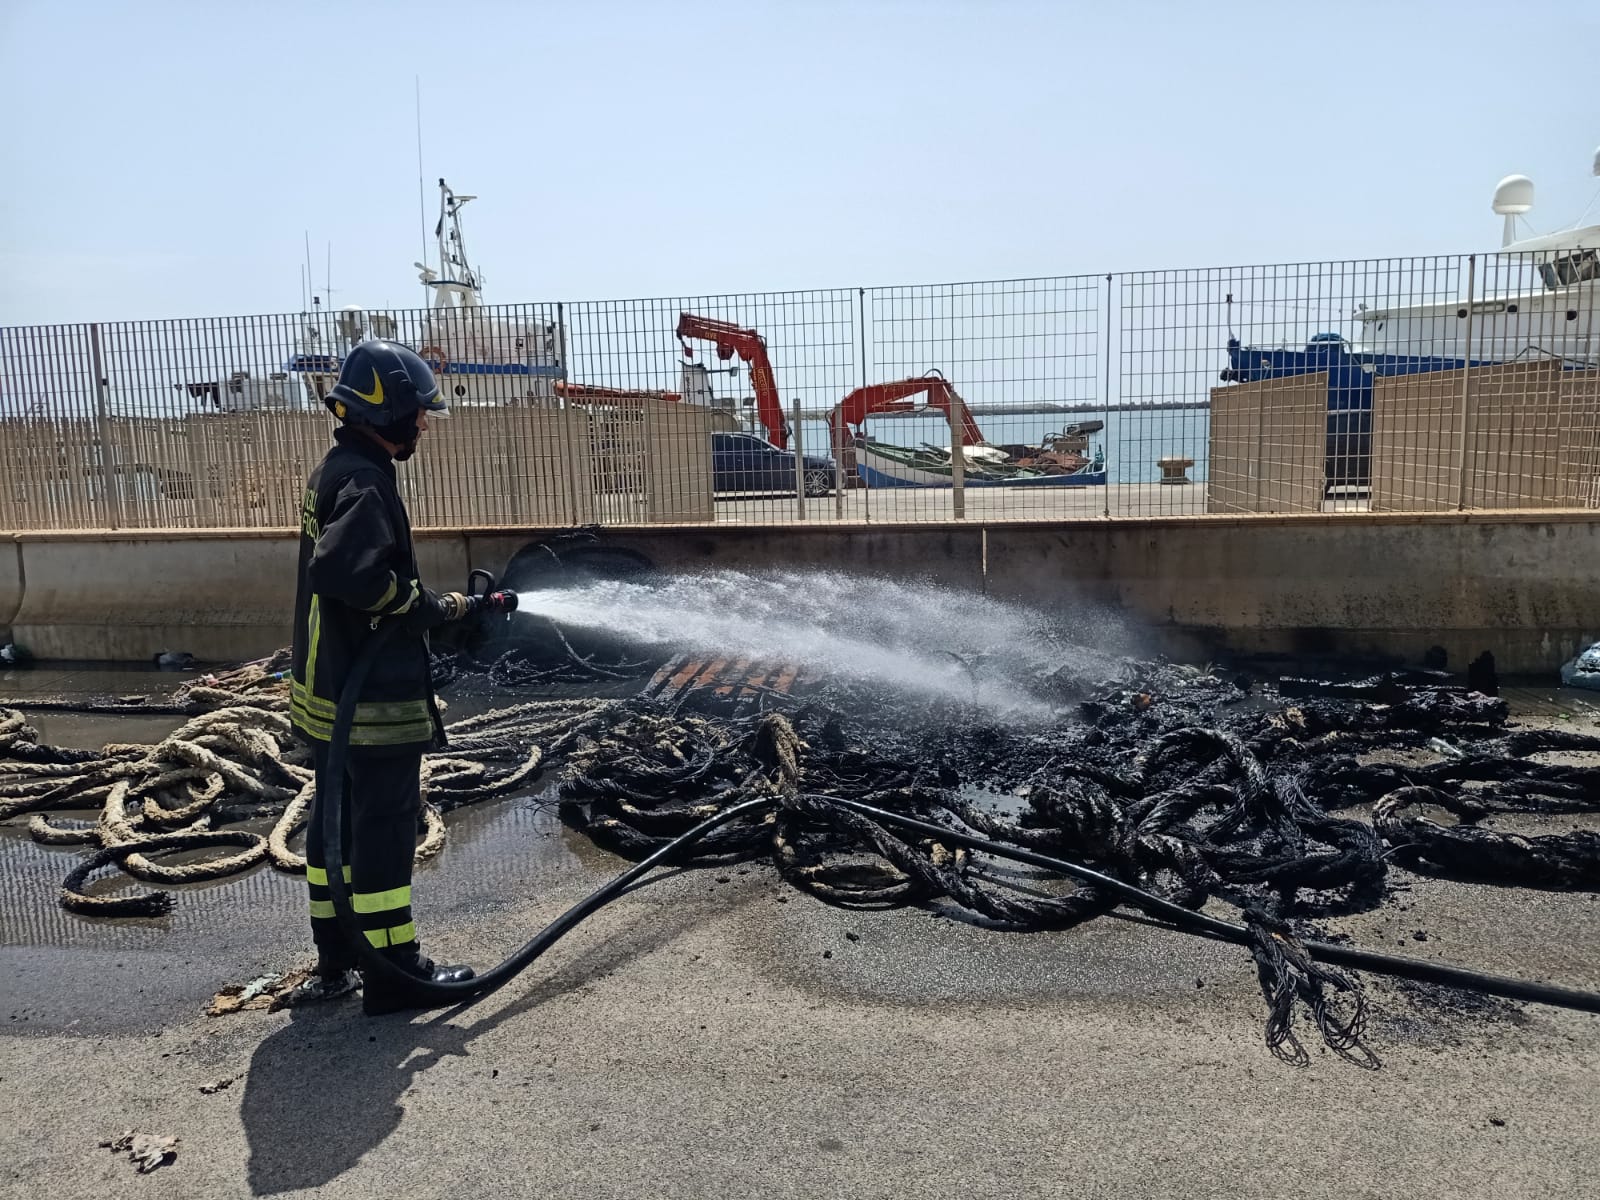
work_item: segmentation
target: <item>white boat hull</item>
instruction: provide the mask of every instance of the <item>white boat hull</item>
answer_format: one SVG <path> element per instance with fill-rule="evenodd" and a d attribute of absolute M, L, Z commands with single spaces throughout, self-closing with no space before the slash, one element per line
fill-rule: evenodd
<path fill-rule="evenodd" d="M 1464 300 L 1366 311 L 1356 314 L 1361 327 L 1351 352 L 1362 355 L 1431 356 L 1466 360 L 1503 362 L 1524 359 L 1554 358 L 1582 364 L 1600 363 L 1600 282 L 1589 281 L 1554 291 L 1522 291 L 1476 299 L 1469 308 Z"/>
<path fill-rule="evenodd" d="M 869 488 L 951 488 L 953 484 L 950 473 L 925 470 L 876 451 L 871 443 L 856 445 L 856 472 Z M 1108 473 L 1102 469 L 1059 475 L 1037 475 L 1003 479 L 972 477 L 964 478 L 963 486 L 968 488 L 1071 487 L 1105 485 Z"/>

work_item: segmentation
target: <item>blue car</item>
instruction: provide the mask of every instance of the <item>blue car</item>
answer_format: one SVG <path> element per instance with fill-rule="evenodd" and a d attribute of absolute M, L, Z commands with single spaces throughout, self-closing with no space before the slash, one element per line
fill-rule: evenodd
<path fill-rule="evenodd" d="M 793 452 L 780 449 L 754 434 L 732 432 L 712 432 L 713 489 L 715 493 L 781 493 L 794 494 L 796 482 L 795 456 Z M 831 458 L 805 455 L 803 461 L 805 495 L 811 497 L 828 495 L 833 489 L 835 469 Z"/>

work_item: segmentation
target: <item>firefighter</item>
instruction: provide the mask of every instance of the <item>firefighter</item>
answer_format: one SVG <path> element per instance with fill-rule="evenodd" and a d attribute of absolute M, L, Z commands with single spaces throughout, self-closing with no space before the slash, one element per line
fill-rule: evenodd
<path fill-rule="evenodd" d="M 411 908 L 411 875 L 420 804 L 420 769 L 423 752 L 442 748 L 445 736 L 431 685 L 428 630 L 465 613 L 459 594 L 437 595 L 421 585 L 408 515 L 397 490 L 395 463 L 411 459 L 430 418 L 449 415 L 431 368 L 413 350 L 392 341 L 370 340 L 353 346 L 325 403 L 340 421 L 333 446 L 311 475 L 303 495 L 293 650 L 291 713 L 294 728 L 312 749 L 318 774 L 307 845 L 311 927 L 319 961 L 307 995 L 327 999 L 357 987 L 357 957 L 335 918 L 322 852 L 320 809 L 336 787 L 344 788 L 343 858 L 353 906 L 367 941 L 403 971 L 425 980 L 461 981 L 473 978 L 472 968 L 437 966 L 421 953 Z M 356 707 L 344 780 L 330 780 L 325 771 L 336 706 L 353 660 L 382 624 L 401 625 L 370 672 Z M 412 1006 L 403 995 L 374 976 L 363 987 L 363 1010 L 373 1016 Z"/>

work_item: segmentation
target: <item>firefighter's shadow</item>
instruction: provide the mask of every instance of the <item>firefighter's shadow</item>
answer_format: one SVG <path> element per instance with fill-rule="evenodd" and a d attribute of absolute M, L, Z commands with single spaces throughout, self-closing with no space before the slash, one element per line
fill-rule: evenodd
<path fill-rule="evenodd" d="M 505 1007 L 475 1020 L 472 1009 L 408 1019 L 403 1015 L 367 1020 L 354 998 L 292 1010 L 293 1019 L 258 1045 L 247 1074 L 241 1114 L 249 1150 L 248 1176 L 252 1195 L 261 1196 L 317 1188 L 339 1177 L 384 1143 L 403 1121 L 405 1098 L 426 1071 L 453 1057 L 469 1057 L 469 1044 L 506 1021 L 622 967 L 664 945 L 709 915 L 709 906 L 691 902 L 643 913 L 622 930 L 572 959 Z"/>

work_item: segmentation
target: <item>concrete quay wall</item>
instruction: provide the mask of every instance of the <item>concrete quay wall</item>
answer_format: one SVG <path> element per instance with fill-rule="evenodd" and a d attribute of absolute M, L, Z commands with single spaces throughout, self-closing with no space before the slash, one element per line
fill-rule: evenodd
<path fill-rule="evenodd" d="M 1196 658 L 1224 651 L 1391 655 L 1414 663 L 1432 646 L 1444 647 L 1454 668 L 1488 648 L 1504 672 L 1548 672 L 1600 634 L 1600 520 L 1589 513 L 1565 512 L 1406 515 L 1335 514 L 883 525 L 617 527 L 604 532 L 606 542 L 637 549 L 668 570 L 818 568 L 930 580 L 1036 606 L 1085 623 L 1086 636 L 1114 628 L 1126 647 Z M 293 530 L 31 533 L 1 536 L 0 629 L 41 658 L 140 662 L 163 650 L 185 650 L 206 661 L 231 661 L 265 654 L 289 641 L 297 541 Z M 551 530 L 459 527 L 418 533 L 418 551 L 425 580 L 435 588 L 459 587 L 472 567 L 498 572 L 517 549 Z"/>

